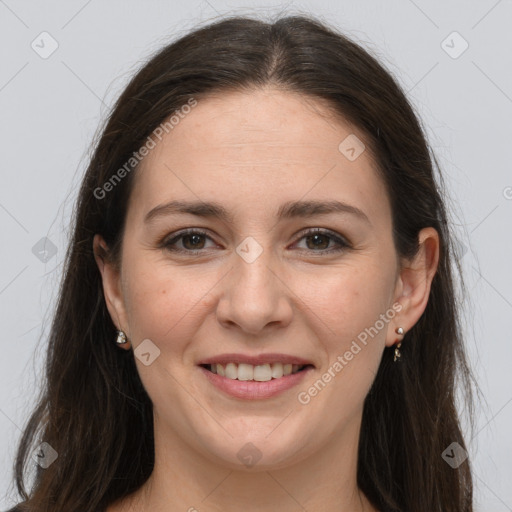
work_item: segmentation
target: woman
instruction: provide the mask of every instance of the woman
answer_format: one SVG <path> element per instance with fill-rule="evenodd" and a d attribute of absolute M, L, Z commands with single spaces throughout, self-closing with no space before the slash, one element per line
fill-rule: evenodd
<path fill-rule="evenodd" d="M 16 482 L 24 504 L 15 509 L 38 512 L 217 511 L 472 511 L 472 479 L 455 403 L 455 381 L 460 378 L 471 405 L 471 377 L 463 347 L 453 275 L 453 242 L 441 190 L 435 179 L 432 156 L 417 118 L 396 81 L 367 51 L 321 22 L 305 17 L 285 17 L 271 24 L 238 16 L 198 29 L 160 51 L 137 73 L 118 100 L 99 139 L 79 193 L 60 294 L 49 341 L 46 389 L 23 434 L 16 462 Z M 24 466 L 33 459 L 37 462 L 35 484 L 26 491 Z"/>

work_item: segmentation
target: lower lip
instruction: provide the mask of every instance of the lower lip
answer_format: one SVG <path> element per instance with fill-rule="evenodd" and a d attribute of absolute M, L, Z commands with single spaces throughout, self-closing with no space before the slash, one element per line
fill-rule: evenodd
<path fill-rule="evenodd" d="M 255 381 L 241 381 L 224 377 L 210 371 L 203 367 L 199 367 L 210 383 L 228 395 L 236 398 L 257 400 L 269 398 L 277 395 L 299 384 L 314 367 L 309 367 L 299 372 L 268 381 L 261 382 Z"/>

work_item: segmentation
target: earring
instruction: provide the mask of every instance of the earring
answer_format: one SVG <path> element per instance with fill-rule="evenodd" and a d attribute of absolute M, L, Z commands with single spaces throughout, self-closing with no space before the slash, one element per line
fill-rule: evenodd
<path fill-rule="evenodd" d="M 401 341 L 396 345 L 394 353 L 394 362 L 399 361 L 401 361 L 401 354 L 399 348 L 400 350 L 401 345 Z M 397 334 L 402 335 L 404 334 L 404 331 L 402 327 L 398 327 L 395 331 Z"/>
<path fill-rule="evenodd" d="M 126 335 L 123 331 L 119 330 L 117 332 L 116 344 L 121 345 L 126 344 L 128 340 L 127 339 Z"/>

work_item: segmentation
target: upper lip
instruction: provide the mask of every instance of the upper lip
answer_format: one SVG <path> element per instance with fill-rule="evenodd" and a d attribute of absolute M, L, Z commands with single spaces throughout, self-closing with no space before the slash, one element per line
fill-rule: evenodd
<path fill-rule="evenodd" d="M 233 353 L 228 354 L 223 354 L 211 357 L 200 361 L 197 365 L 214 364 L 226 365 L 228 363 L 236 363 L 249 364 L 254 366 L 259 365 L 275 363 L 289 364 L 308 365 L 314 366 L 313 363 L 307 360 L 296 356 L 278 353 L 274 353 L 262 354 L 255 356 Z"/>

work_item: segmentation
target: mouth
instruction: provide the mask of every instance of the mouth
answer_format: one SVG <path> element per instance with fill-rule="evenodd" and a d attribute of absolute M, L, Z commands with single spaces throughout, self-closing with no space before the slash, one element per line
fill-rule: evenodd
<path fill-rule="evenodd" d="M 311 364 L 275 363 L 266 363 L 254 365 L 243 363 L 202 363 L 197 366 L 209 387 L 219 392 L 224 396 L 244 400 L 256 400 L 269 399 L 298 386 L 315 367 Z"/>
<path fill-rule="evenodd" d="M 212 373 L 233 380 L 243 381 L 266 382 L 302 372 L 306 370 L 315 368 L 312 364 L 297 364 L 269 363 L 258 365 L 254 365 L 242 363 L 230 363 L 224 364 L 215 363 L 211 364 L 200 364 L 199 366 Z"/>

